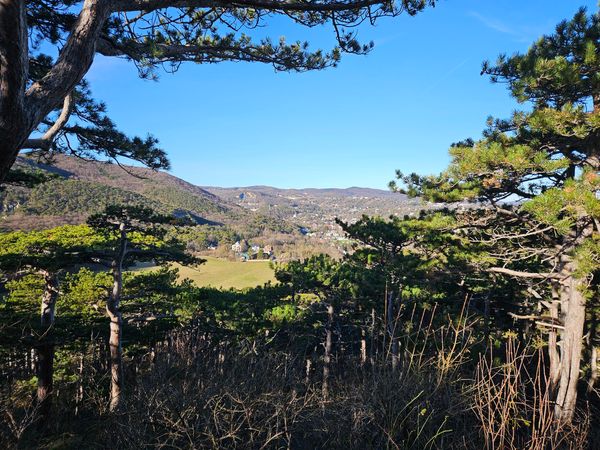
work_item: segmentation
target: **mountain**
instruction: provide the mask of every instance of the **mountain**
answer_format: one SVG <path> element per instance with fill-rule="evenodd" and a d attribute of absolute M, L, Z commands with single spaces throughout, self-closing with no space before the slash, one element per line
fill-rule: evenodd
<path fill-rule="evenodd" d="M 162 203 L 171 203 L 177 206 L 181 206 L 179 196 L 185 192 L 195 203 L 187 205 L 195 210 L 210 213 L 222 212 L 227 210 L 227 206 L 222 204 L 221 199 L 201 188 L 165 172 L 151 170 L 146 168 L 129 166 L 120 166 L 114 163 L 95 161 L 89 161 L 78 158 L 61 155 L 55 155 L 51 165 L 41 163 L 29 158 L 20 157 L 17 161 L 19 165 L 41 170 L 54 174 L 63 179 L 91 182 L 110 187 L 119 190 L 133 192 Z"/>
<path fill-rule="evenodd" d="M 417 199 L 412 199 L 402 194 L 376 189 L 356 187 L 344 188 L 330 188 L 282 189 L 266 186 L 256 186 L 227 188 L 204 186 L 203 189 L 231 203 L 251 211 L 267 215 L 298 224 L 306 232 L 334 238 L 341 238 L 341 231 L 335 223 L 336 218 L 349 222 L 357 221 L 363 215 L 387 217 L 394 215 L 399 216 L 414 215 L 427 206 Z"/>
<path fill-rule="evenodd" d="M 336 218 L 349 222 L 357 220 L 363 215 L 387 217 L 393 215 L 403 216 L 417 213 L 425 206 L 418 200 L 384 190 L 356 187 L 344 189 L 330 188 L 282 189 L 266 186 L 235 187 L 231 188 L 211 187 L 199 187 L 167 173 L 138 167 L 122 166 L 112 163 L 86 160 L 57 154 L 50 165 L 28 157 L 18 157 L 17 166 L 22 169 L 43 172 L 52 176 L 50 180 L 31 188 L 10 185 L 0 192 L 0 229 L 38 229 L 69 223 L 83 223 L 90 214 L 100 212 L 109 204 L 142 204 L 161 212 L 189 216 L 205 227 L 195 239 L 205 242 L 199 246 L 206 248 L 226 242 L 217 236 L 228 236 L 228 240 L 261 238 L 264 242 L 294 245 L 301 241 L 307 246 L 330 245 L 337 247 L 343 236 L 340 227 L 334 222 Z"/>
<path fill-rule="evenodd" d="M 151 207 L 158 211 L 180 215 L 188 215 L 201 224 L 215 225 L 245 223 L 252 214 L 235 204 L 228 204 L 224 200 L 201 188 L 167 173 L 138 167 L 127 166 L 123 167 L 106 162 L 91 161 L 56 154 L 51 166 L 27 157 L 18 157 L 17 166 L 22 169 L 45 172 L 53 177 L 50 181 L 38 185 L 33 188 L 10 186 L 0 193 L 0 226 L 5 229 L 16 229 L 42 228 L 68 223 L 81 223 L 91 214 L 101 211 L 107 204 L 140 204 Z"/>

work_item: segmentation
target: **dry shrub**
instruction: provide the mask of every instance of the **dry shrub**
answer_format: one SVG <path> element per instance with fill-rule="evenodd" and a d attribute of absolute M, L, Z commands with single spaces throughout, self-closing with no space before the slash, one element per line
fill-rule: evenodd
<path fill-rule="evenodd" d="M 159 356 L 152 371 L 148 371 L 138 382 L 135 394 L 129 399 L 128 412 L 119 423 L 118 435 L 122 446 L 132 448 L 142 445 L 159 448 L 348 448 L 352 449 L 377 448 L 420 449 L 443 448 L 444 436 L 450 432 L 449 423 L 464 414 L 453 405 L 459 404 L 451 395 L 458 395 L 455 387 L 438 382 L 436 365 L 430 364 L 427 372 L 408 367 L 409 353 L 400 370 L 393 371 L 384 365 L 373 367 L 367 372 L 346 373 L 347 377 L 333 380 L 331 397 L 323 403 L 319 381 L 306 385 L 303 361 L 281 353 L 241 354 L 237 348 L 222 348 L 218 350 L 206 350 L 190 361 L 188 354 L 171 353 Z M 188 348 L 187 343 L 174 348 Z"/>
<path fill-rule="evenodd" d="M 84 386 L 85 396 L 76 403 L 75 387 L 58 386 L 52 426 L 43 433 L 30 426 L 32 410 L 10 398 L 18 393 L 4 392 L 0 422 L 0 448 L 136 448 L 179 449 L 190 448 L 241 449 L 474 449 L 513 449 L 586 448 L 589 415 L 581 414 L 581 420 L 571 427 L 558 427 L 553 421 L 541 351 L 522 348 L 509 336 L 499 364 L 491 353 L 476 360 L 470 353 L 475 343 L 469 319 L 462 317 L 435 330 L 425 314 L 414 320 L 417 328 L 398 337 L 399 355 L 394 369 L 385 357 L 366 365 L 349 353 L 336 360 L 330 385 L 330 395 L 325 402 L 321 394 L 320 362 L 307 380 L 304 356 L 270 349 L 269 345 L 253 342 L 231 343 L 206 334 L 176 333 L 151 352 L 130 362 L 126 406 L 120 414 L 110 414 L 105 410 L 107 378 L 95 369 L 84 372 L 78 384 Z M 90 360 L 86 360 L 86 368 L 103 367 Z"/>
<path fill-rule="evenodd" d="M 508 334 L 502 363 L 494 363 L 492 349 L 485 355 L 481 355 L 477 366 L 475 383 L 471 387 L 473 398 L 473 410 L 478 418 L 486 449 L 529 449 L 533 450 L 556 449 L 587 449 L 589 421 L 589 416 L 584 414 L 573 424 L 561 424 L 554 421 L 551 390 L 545 371 L 543 350 L 539 347 L 530 353 L 518 343 L 512 334 Z"/>

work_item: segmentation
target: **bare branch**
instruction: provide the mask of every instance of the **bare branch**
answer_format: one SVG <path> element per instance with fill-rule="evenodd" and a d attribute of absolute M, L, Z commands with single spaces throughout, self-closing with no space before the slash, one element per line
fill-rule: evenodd
<path fill-rule="evenodd" d="M 23 144 L 22 149 L 48 149 L 52 144 L 56 136 L 59 132 L 65 126 L 69 119 L 73 108 L 73 96 L 70 92 L 65 98 L 63 102 L 63 106 L 60 114 L 56 121 L 44 134 L 41 138 L 29 139 Z"/>
<path fill-rule="evenodd" d="M 515 319 L 520 320 L 533 320 L 538 325 L 544 327 L 560 329 L 564 329 L 563 325 L 559 323 L 554 323 L 559 321 L 552 318 L 535 315 L 520 315 L 513 313 L 508 314 Z M 547 322 L 546 320 L 549 320 L 553 322 Z"/>
<path fill-rule="evenodd" d="M 492 267 L 487 269 L 488 272 L 504 274 L 511 276 L 522 278 L 537 279 L 560 279 L 560 275 L 553 273 L 535 273 L 519 271 L 514 270 L 502 267 Z"/>

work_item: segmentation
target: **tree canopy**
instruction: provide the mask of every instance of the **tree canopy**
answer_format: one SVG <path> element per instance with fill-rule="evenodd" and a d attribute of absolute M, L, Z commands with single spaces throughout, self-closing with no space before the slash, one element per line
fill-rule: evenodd
<path fill-rule="evenodd" d="M 0 12 L 0 145 L 0 183 L 5 181 L 19 151 L 28 148 L 42 150 L 44 155 L 59 152 L 118 160 L 122 157 L 136 160 L 154 169 L 168 168 L 169 162 L 155 137 L 129 137 L 122 133 L 105 113 L 105 105 L 93 99 L 84 77 L 97 54 L 126 59 L 136 65 L 142 78 L 155 78 L 159 66 L 174 72 L 182 62 L 215 63 L 226 61 L 260 62 L 270 64 L 278 71 L 302 71 L 323 69 L 337 64 L 342 53 L 365 54 L 372 48 L 372 43 L 359 43 L 355 28 L 365 22 L 372 24 L 380 17 L 398 15 L 403 12 L 414 15 L 435 0 L 321 0 L 317 1 L 297 0 L 284 2 L 265 0 L 222 1 L 174 0 L 65 0 L 6 0 Z M 304 27 L 330 26 L 335 43 L 330 50 L 312 49 L 302 40 L 289 41 L 284 38 L 258 37 L 257 31 L 279 17 Z"/>
<path fill-rule="evenodd" d="M 561 329 L 560 368 L 555 348 L 551 348 L 551 377 L 558 385 L 556 413 L 559 419 L 571 420 L 574 409 L 578 377 L 582 352 L 582 342 L 586 326 L 586 305 L 590 309 L 595 289 L 594 275 L 600 267 L 599 227 L 600 201 L 597 194 L 600 187 L 600 171 L 600 14 L 589 14 L 582 8 L 571 20 L 560 23 L 553 34 L 542 38 L 532 45 L 527 53 L 499 57 L 496 63 L 484 63 L 482 72 L 489 75 L 492 81 L 506 83 L 512 96 L 519 102 L 531 105 L 530 110 L 516 112 L 507 120 L 489 119 L 483 138 L 477 141 L 469 139 L 453 145 L 450 152 L 452 159 L 447 170 L 438 176 L 398 175 L 408 193 L 439 201 L 471 200 L 476 203 L 461 215 L 456 227 L 472 241 L 482 245 L 490 258 L 480 269 L 513 277 L 529 284 L 530 290 L 539 301 L 554 292 L 560 300 L 540 301 L 549 310 L 538 320 L 551 336 Z M 553 324 L 560 310 L 560 324 Z"/>

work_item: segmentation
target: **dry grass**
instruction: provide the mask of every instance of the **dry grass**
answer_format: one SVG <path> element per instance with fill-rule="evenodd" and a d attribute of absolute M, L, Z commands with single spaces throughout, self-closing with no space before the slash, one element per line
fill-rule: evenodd
<path fill-rule="evenodd" d="M 587 449 L 593 440 L 589 435 L 591 416 L 580 411 L 578 422 L 566 428 L 553 421 L 540 350 L 520 347 L 509 335 L 503 349 L 478 356 L 470 353 L 475 343 L 467 316 L 433 329 L 425 311 L 418 318 L 413 309 L 411 319 L 416 325 L 413 331 L 398 336 L 399 351 L 396 368 L 392 369 L 389 356 L 382 352 L 370 359 L 372 363 L 362 364 L 358 354 L 334 355 L 329 394 L 326 400 L 321 395 L 322 353 L 308 355 L 278 351 L 269 346 L 269 340 L 230 342 L 211 334 L 189 329 L 174 333 L 146 354 L 127 364 L 129 368 L 126 409 L 121 413 L 111 414 L 106 411 L 106 376 L 96 350 L 86 355 L 85 371 L 77 382 L 64 383 L 57 390 L 53 420 L 43 433 L 31 426 L 32 410 L 15 401 L 15 394 L 5 389 L 0 408 L 0 446 L 28 448 L 132 448 L 182 449 L 203 448 L 226 449 L 394 449 L 399 450 L 468 449 Z M 313 371 L 306 375 L 306 356 L 314 361 Z M 85 386 L 83 402 L 77 395 L 76 387 L 81 383 Z"/>

